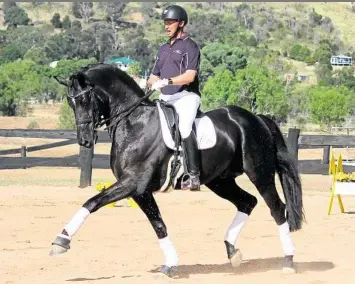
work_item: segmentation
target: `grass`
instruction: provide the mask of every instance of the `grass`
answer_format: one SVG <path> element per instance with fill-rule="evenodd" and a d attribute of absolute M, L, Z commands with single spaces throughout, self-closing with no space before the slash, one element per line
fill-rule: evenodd
<path fill-rule="evenodd" d="M 349 8 L 350 6 L 350 2 L 306 2 L 300 3 L 292 2 L 286 3 L 288 2 L 264 2 L 263 5 L 268 6 L 274 8 L 277 12 L 285 11 L 285 9 L 290 10 L 295 8 L 295 5 L 300 5 L 304 7 L 309 11 L 311 11 L 313 7 L 317 13 L 323 16 L 327 16 L 332 19 L 332 21 L 336 27 L 340 30 L 341 34 L 341 39 L 348 44 L 352 44 L 352 40 L 355 36 L 355 31 L 353 28 L 355 25 L 355 13 L 352 13 Z"/>
<path fill-rule="evenodd" d="M 346 42 L 350 44 L 355 36 L 355 32 L 353 28 L 355 25 L 355 13 L 353 13 L 349 10 L 350 2 L 322 2 L 320 3 L 307 3 L 310 7 L 314 7 L 316 12 L 324 16 L 330 17 L 335 25 L 341 32 L 341 38 Z"/>

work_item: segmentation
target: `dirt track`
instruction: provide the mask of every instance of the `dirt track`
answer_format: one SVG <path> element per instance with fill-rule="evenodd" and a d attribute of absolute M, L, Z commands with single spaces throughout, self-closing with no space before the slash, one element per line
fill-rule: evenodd
<path fill-rule="evenodd" d="M 353 261 L 355 248 L 355 220 L 353 214 L 340 214 L 336 202 L 332 216 L 326 216 L 329 199 L 327 176 L 303 176 L 305 209 L 308 222 L 301 231 L 293 234 L 297 251 L 295 259 L 299 274 L 287 276 L 281 275 L 282 252 L 277 229 L 263 200 L 244 176 L 238 179 L 241 186 L 257 195 L 259 203 L 242 233 L 240 243 L 244 258 L 244 262 L 240 268 L 234 270 L 228 263 L 223 242 L 224 233 L 234 216 L 235 210 L 232 205 L 216 196 L 205 188 L 200 192 L 176 192 L 155 195 L 171 237 L 174 242 L 180 257 L 179 279 L 168 279 L 150 271 L 163 263 L 163 256 L 152 228 L 140 209 L 135 209 L 124 206 L 112 208 L 105 207 L 89 217 L 72 242 L 72 248 L 67 254 L 57 257 L 49 257 L 50 244 L 66 222 L 84 201 L 96 193 L 94 187 L 83 189 L 77 187 L 79 173 L 78 169 L 34 169 L 1 171 L 0 182 L 0 223 L 1 227 L 0 242 L 0 283 L 40 284 L 77 282 L 82 283 L 213 283 L 219 281 L 225 283 L 310 283 L 354 283 Z M 112 176 L 108 170 L 94 170 L 94 182 L 111 180 Z M 346 197 L 343 202 L 347 211 L 355 211 L 355 197 Z"/>

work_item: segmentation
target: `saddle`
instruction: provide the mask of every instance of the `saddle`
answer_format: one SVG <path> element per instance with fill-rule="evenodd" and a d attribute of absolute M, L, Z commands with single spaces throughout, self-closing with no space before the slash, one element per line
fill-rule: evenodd
<path fill-rule="evenodd" d="M 175 142 L 176 147 L 181 145 L 181 141 L 180 134 L 178 129 L 178 125 L 179 121 L 178 115 L 173 105 L 170 104 L 163 101 L 159 101 L 161 109 L 167 123 L 168 128 L 172 138 Z M 205 116 L 205 113 L 200 110 L 200 108 L 198 108 L 195 120 L 196 122 L 196 119 L 201 118 Z M 195 135 L 197 131 L 196 127 L 196 123 L 194 121 L 193 125 L 193 129 L 192 129 L 195 133 Z"/>
<path fill-rule="evenodd" d="M 160 121 L 164 143 L 169 149 L 173 150 L 174 154 L 169 162 L 170 182 L 173 184 L 174 188 L 177 183 L 177 179 L 184 173 L 181 166 L 184 162 L 183 155 L 181 155 L 182 149 L 181 145 L 182 141 L 179 130 L 179 118 L 174 106 L 164 101 L 158 100 L 154 100 L 159 110 Z M 198 109 L 196 117 L 194 121 L 192 129 L 195 133 L 199 150 L 214 148 L 217 138 L 216 132 L 212 121 L 207 114 Z M 164 191 L 170 183 L 167 183 L 161 191 Z"/>

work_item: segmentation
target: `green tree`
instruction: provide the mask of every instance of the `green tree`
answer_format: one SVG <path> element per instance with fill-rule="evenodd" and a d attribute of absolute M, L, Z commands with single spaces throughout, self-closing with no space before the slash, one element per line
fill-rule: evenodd
<path fill-rule="evenodd" d="M 17 46 L 15 47 L 21 51 L 21 57 L 29 51 L 32 47 L 37 46 L 41 46 L 41 47 L 45 46 L 46 39 L 50 36 L 54 29 L 52 25 L 44 25 L 40 27 L 26 26 L 21 26 L 13 30 L 7 32 L 6 37 L 6 41 L 7 45 Z M 45 57 L 45 54 L 42 55 Z"/>
<path fill-rule="evenodd" d="M 22 58 L 23 54 L 23 52 L 21 48 L 16 45 L 10 44 L 0 50 L 0 64 L 17 60 L 17 59 Z"/>
<path fill-rule="evenodd" d="M 290 49 L 290 53 L 289 54 L 290 58 L 296 60 L 305 62 L 308 56 L 309 57 L 311 55 L 311 51 L 308 48 L 308 47 L 297 44 Z"/>
<path fill-rule="evenodd" d="M 122 19 L 123 13 L 127 4 L 128 3 L 122 2 L 106 2 L 100 4 L 105 7 L 106 13 L 106 17 L 109 21 L 114 22 L 118 24 Z"/>
<path fill-rule="evenodd" d="M 72 23 L 71 27 L 72 29 L 76 29 L 76 30 L 80 31 L 82 30 L 82 26 L 80 21 L 76 20 L 73 20 Z"/>
<path fill-rule="evenodd" d="M 291 109 L 289 115 L 292 118 L 305 117 L 309 117 L 309 113 L 310 97 L 311 97 L 310 92 L 311 88 L 305 88 L 302 86 L 298 85 L 298 88 L 293 89 L 290 93 L 288 99 L 289 104 Z"/>
<path fill-rule="evenodd" d="M 45 49 L 43 46 L 38 45 L 30 48 L 23 57 L 25 59 L 31 60 L 38 64 L 48 64 L 50 63 L 50 59 L 46 56 Z"/>
<path fill-rule="evenodd" d="M 277 74 L 270 71 L 265 67 L 252 65 L 238 71 L 235 75 L 229 70 L 219 69 L 214 77 L 209 78 L 203 88 L 202 93 L 202 104 L 205 109 L 210 109 L 225 105 L 237 105 L 250 110 L 256 113 L 270 114 L 276 116 L 280 119 L 285 119 L 290 109 L 287 99 L 288 93 L 283 83 L 278 79 Z"/>
<path fill-rule="evenodd" d="M 310 111 L 311 117 L 314 122 L 319 123 L 328 127 L 335 125 L 340 125 L 345 119 L 349 114 L 350 109 L 345 95 L 340 93 L 336 88 L 322 87 L 316 87 L 311 90 Z"/>
<path fill-rule="evenodd" d="M 94 14 L 93 5 L 93 3 L 91 2 L 74 2 L 72 5 L 72 10 L 73 14 L 76 18 L 83 19 L 87 24 L 89 20 Z"/>
<path fill-rule="evenodd" d="M 62 25 L 63 29 L 67 30 L 70 29 L 72 24 L 70 19 L 68 15 L 67 15 L 63 18 L 62 23 Z"/>
<path fill-rule="evenodd" d="M 66 88 L 65 88 L 61 85 L 60 84 L 58 88 L 58 83 L 52 76 L 53 69 L 48 65 L 37 65 L 36 68 L 36 72 L 38 75 L 41 81 L 40 82 L 41 85 L 40 90 L 38 97 L 39 101 L 47 101 L 51 99 L 55 101 L 61 101 L 64 96 L 66 92 Z"/>
<path fill-rule="evenodd" d="M 202 91 L 202 105 L 203 109 L 207 110 L 215 108 L 226 105 L 227 101 L 230 96 L 236 95 L 237 86 L 235 81 L 235 77 L 233 73 L 229 70 L 218 70 L 215 76 L 208 79 Z"/>
<path fill-rule="evenodd" d="M 331 66 L 330 64 L 330 60 L 333 52 L 331 47 L 329 44 L 325 43 L 321 44 L 320 45 L 314 52 L 313 58 L 320 64 L 325 64 L 323 65 Z"/>
<path fill-rule="evenodd" d="M 16 7 L 16 5 L 17 7 L 16 2 L 10 1 L 4 1 L 3 6 L 2 4 L 2 9 L 5 13 L 9 8 L 13 7 Z"/>
<path fill-rule="evenodd" d="M 330 65 L 326 64 L 318 64 L 315 69 L 315 72 L 317 79 L 319 85 L 329 85 L 331 84 L 333 80 L 332 75 L 332 68 Z"/>
<path fill-rule="evenodd" d="M 28 25 L 28 24 L 30 20 L 28 17 L 28 16 L 24 9 L 23 9 L 19 7 L 15 6 L 7 9 L 4 17 L 5 23 L 11 26 L 17 27 L 17 25 Z"/>
<path fill-rule="evenodd" d="M 79 58 L 86 58 L 94 56 L 95 43 L 95 38 L 91 32 L 87 30 L 86 31 L 91 36 L 87 37 L 81 30 L 81 26 L 77 25 L 75 21 L 74 21 L 71 28 L 62 33 L 55 34 L 48 39 L 45 44 L 45 49 L 47 56 L 52 60 L 70 59 Z"/>
<path fill-rule="evenodd" d="M 187 26 L 187 30 L 199 45 L 201 49 L 207 44 L 220 41 L 224 42 L 225 39 L 231 37 L 231 33 L 237 31 L 237 21 L 231 17 L 226 18 L 223 13 L 220 13 L 213 11 L 213 13 L 203 13 L 195 11 L 190 14 L 189 21 L 189 25 Z"/>
<path fill-rule="evenodd" d="M 74 52 L 77 45 L 76 41 L 69 38 L 63 33 L 53 35 L 50 39 L 48 39 L 45 45 L 45 50 L 47 57 L 54 61 L 56 60 L 65 59 L 71 59 L 75 57 Z"/>
<path fill-rule="evenodd" d="M 25 102 L 25 100 L 31 96 L 38 95 L 41 90 L 41 78 L 36 71 L 36 65 L 33 61 L 27 60 L 22 60 L 3 64 L 0 67 L 0 109 L 4 115 L 14 116 L 18 114 L 19 109 Z"/>
<path fill-rule="evenodd" d="M 274 115 L 280 119 L 285 119 L 290 109 L 287 100 L 288 94 L 284 85 L 278 78 L 277 74 L 262 66 L 255 66 L 251 65 L 244 69 L 237 72 L 235 80 L 236 85 L 238 86 L 236 91 L 237 95 L 230 94 L 227 101 L 228 104 L 236 104 L 258 113 Z"/>
<path fill-rule="evenodd" d="M 315 27 L 321 25 L 322 21 L 322 15 L 321 15 L 316 12 L 315 11 L 314 7 L 311 12 L 310 12 L 308 16 L 309 20 L 309 24 L 313 27 Z"/>
<path fill-rule="evenodd" d="M 202 54 L 201 59 L 200 68 L 200 72 L 199 76 L 201 82 L 201 86 L 202 88 L 204 84 L 208 79 L 208 78 L 214 75 L 214 68 L 213 66 L 207 58 Z"/>
<path fill-rule="evenodd" d="M 353 89 L 348 88 L 346 85 L 335 86 L 336 89 L 339 93 L 344 95 L 346 99 L 346 103 L 349 109 L 349 111 L 351 115 L 355 115 L 355 90 Z"/>
<path fill-rule="evenodd" d="M 338 87 L 343 85 L 344 86 L 351 90 L 355 91 L 355 81 L 354 70 L 351 68 L 342 68 L 344 69 L 334 71 L 332 77 L 332 85 Z"/>
<path fill-rule="evenodd" d="M 56 28 L 62 28 L 62 23 L 60 19 L 60 15 L 59 13 L 55 13 L 52 18 L 50 22 L 51 22 L 52 25 Z"/>
<path fill-rule="evenodd" d="M 152 68 L 155 58 L 156 54 L 153 52 L 152 45 L 149 40 L 145 38 L 144 27 L 140 25 L 135 29 L 128 29 L 124 32 L 123 36 L 124 40 L 119 50 L 119 54 L 122 56 L 128 57 L 128 56 L 139 62 L 140 62 L 142 70 L 147 70 L 148 68 Z"/>
<path fill-rule="evenodd" d="M 91 59 L 73 60 L 59 60 L 55 68 L 51 69 L 51 75 L 53 76 L 57 76 L 65 78 L 67 78 L 71 75 L 76 72 L 81 68 L 86 66 L 89 64 L 94 63 L 97 61 L 93 58 L 89 58 Z"/>
<path fill-rule="evenodd" d="M 208 69 L 213 68 L 227 68 L 235 73 L 238 69 L 242 69 L 246 67 L 247 63 L 247 55 L 248 57 L 247 50 L 236 47 L 232 47 L 229 45 L 221 43 L 213 43 L 205 46 L 201 51 L 203 56 L 203 60 L 208 60 L 208 63 L 205 61 L 202 68 L 208 68 L 202 71 L 205 77 L 209 73 Z"/>

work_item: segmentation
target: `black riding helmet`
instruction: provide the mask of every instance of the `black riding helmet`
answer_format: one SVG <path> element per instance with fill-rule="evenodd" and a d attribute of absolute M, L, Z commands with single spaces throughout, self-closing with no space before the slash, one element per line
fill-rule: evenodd
<path fill-rule="evenodd" d="M 188 16 L 186 10 L 180 6 L 176 5 L 171 5 L 164 9 L 163 13 L 162 14 L 162 19 L 165 20 L 169 20 L 169 19 L 173 20 L 184 21 L 184 27 L 188 22 Z"/>

